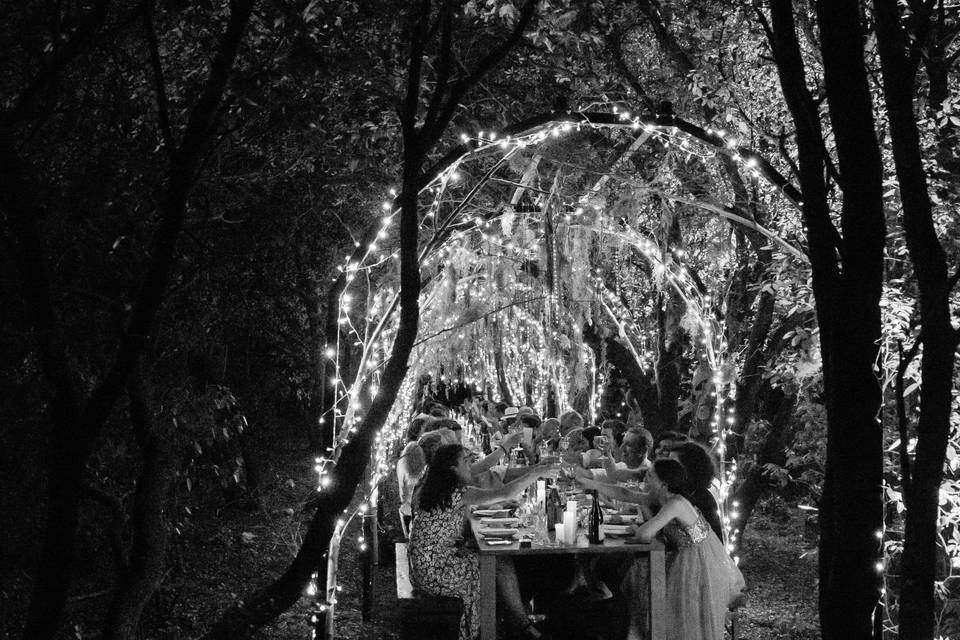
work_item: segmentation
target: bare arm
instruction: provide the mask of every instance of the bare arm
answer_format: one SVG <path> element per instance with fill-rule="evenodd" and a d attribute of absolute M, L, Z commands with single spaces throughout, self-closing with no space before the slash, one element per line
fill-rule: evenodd
<path fill-rule="evenodd" d="M 471 473 L 475 476 L 488 470 L 497 464 L 507 452 L 516 445 L 520 438 L 520 434 L 510 434 L 505 436 L 498 447 L 488 455 L 483 458 L 471 466 Z"/>
<path fill-rule="evenodd" d="M 635 480 L 639 480 L 646 471 L 642 469 L 625 469 L 617 468 L 616 464 L 612 457 L 608 453 L 608 457 L 603 462 L 603 468 L 608 479 L 612 482 L 625 482 Z"/>
<path fill-rule="evenodd" d="M 505 451 L 503 448 L 498 446 L 495 450 L 478 461 L 471 466 L 471 473 L 475 476 L 488 470 L 500 462 L 504 455 Z"/>
<path fill-rule="evenodd" d="M 618 501 L 638 504 L 643 505 L 649 502 L 648 494 L 635 491 L 619 486 L 598 481 L 592 478 L 578 477 L 579 482 L 588 490 L 595 490 L 607 497 Z"/>
<path fill-rule="evenodd" d="M 513 498 L 538 478 L 543 477 L 556 477 L 558 471 L 554 465 L 538 465 L 531 468 L 518 478 L 500 487 L 494 488 L 484 488 L 469 486 L 464 489 L 463 502 L 468 505 L 484 505 L 499 502 Z"/>
<path fill-rule="evenodd" d="M 650 542 L 671 520 L 676 519 L 684 524 L 691 525 L 691 518 L 695 518 L 696 514 L 692 512 L 692 508 L 683 498 L 673 498 L 664 505 L 657 514 L 653 516 L 637 527 L 635 533 L 636 537 L 645 542 Z"/>

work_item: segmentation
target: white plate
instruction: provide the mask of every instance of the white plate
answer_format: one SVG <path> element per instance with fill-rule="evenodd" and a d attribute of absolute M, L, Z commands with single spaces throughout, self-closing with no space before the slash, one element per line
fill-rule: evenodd
<path fill-rule="evenodd" d="M 473 513 L 478 516 L 492 516 L 490 517 L 506 516 L 510 513 L 508 509 L 476 509 Z"/>
<path fill-rule="evenodd" d="M 519 530 L 515 528 L 495 527 L 481 527 L 480 530 L 481 535 L 487 536 L 504 537 L 512 536 L 519 533 Z"/>
<path fill-rule="evenodd" d="M 518 525 L 520 521 L 519 518 L 513 517 L 482 517 L 479 521 L 484 525 L 501 526 L 509 527 L 508 526 Z"/>
<path fill-rule="evenodd" d="M 604 533 L 614 535 L 627 535 L 632 533 L 632 525 L 603 524 L 601 526 Z"/>

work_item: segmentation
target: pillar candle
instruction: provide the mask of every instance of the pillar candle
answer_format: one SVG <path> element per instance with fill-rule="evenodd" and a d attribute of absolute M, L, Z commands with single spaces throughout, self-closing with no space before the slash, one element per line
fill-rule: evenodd
<path fill-rule="evenodd" d="M 566 503 L 566 512 L 573 513 L 575 514 L 577 511 L 577 500 L 568 500 Z"/>
<path fill-rule="evenodd" d="M 545 509 L 546 501 L 546 480 L 537 480 L 537 497 L 538 509 Z"/>
<path fill-rule="evenodd" d="M 572 545 L 576 543 L 577 535 L 577 520 L 576 513 L 568 511 L 564 513 L 563 525 L 564 537 L 564 543 Z"/>

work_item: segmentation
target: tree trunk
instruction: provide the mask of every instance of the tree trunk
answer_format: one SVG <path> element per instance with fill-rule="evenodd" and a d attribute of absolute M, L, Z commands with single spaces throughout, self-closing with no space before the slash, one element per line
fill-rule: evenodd
<path fill-rule="evenodd" d="M 135 374 L 128 385 L 131 422 L 143 455 L 143 467 L 137 481 L 131 522 L 133 540 L 128 569 L 117 585 L 108 614 L 104 635 L 107 640 L 136 640 L 142 613 L 162 579 L 168 538 L 169 525 L 165 513 L 169 493 L 175 479 L 176 459 L 169 444 L 159 432 L 140 380 Z"/>
<path fill-rule="evenodd" d="M 656 388 L 651 379 L 651 375 L 643 370 L 630 350 L 614 337 L 601 338 L 594 324 L 584 325 L 582 334 L 585 343 L 596 352 L 601 351 L 601 341 L 605 342 L 607 360 L 626 377 L 630 389 L 639 406 L 645 425 L 652 425 L 657 424 L 659 412 Z"/>
<path fill-rule="evenodd" d="M 773 47 L 783 92 L 796 125 L 803 214 L 807 229 L 824 367 L 824 385 L 827 415 L 827 455 L 821 515 L 819 606 L 823 639 L 873 638 L 881 584 L 876 566 L 881 554 L 876 532 L 882 527 L 882 432 L 877 417 L 881 404 L 879 382 L 874 371 L 880 334 L 879 302 L 882 278 L 885 223 L 882 202 L 882 170 L 864 64 L 859 7 L 857 0 L 817 1 L 826 93 L 837 146 L 843 196 L 841 215 L 842 240 L 831 222 L 824 179 L 827 158 L 818 111 L 807 88 L 790 0 L 774 0 L 771 5 Z"/>
<path fill-rule="evenodd" d="M 494 346 L 493 360 L 496 372 L 498 388 L 503 402 L 510 406 L 514 405 L 513 399 L 505 373 L 503 361 L 502 335 L 499 323 L 494 319 L 495 326 L 496 342 Z"/>
<path fill-rule="evenodd" d="M 675 312 L 682 314 L 682 309 L 676 309 L 683 304 L 672 300 L 668 293 L 661 293 L 660 296 L 669 309 L 658 311 L 658 349 L 655 367 L 658 398 L 657 406 L 658 410 L 656 428 L 650 430 L 658 433 L 664 431 L 676 430 L 679 423 L 679 400 L 681 377 L 681 361 L 684 349 L 683 339 L 684 333 L 678 326 L 679 317 L 674 319 L 668 318 L 668 314 Z"/>
<path fill-rule="evenodd" d="M 792 434 L 791 423 L 796 401 L 796 394 L 785 395 L 781 389 L 772 389 L 768 385 L 766 391 L 768 408 L 765 412 L 769 418 L 770 427 L 757 458 L 731 499 L 732 512 L 738 514 L 735 519 L 731 514 L 731 529 L 735 537 L 735 553 L 739 552 L 745 530 L 757 501 L 763 494 L 765 486 L 763 479 L 763 467 L 769 463 L 783 464 L 784 452 Z"/>
<path fill-rule="evenodd" d="M 318 496 L 316 512 L 299 551 L 292 564 L 277 581 L 257 592 L 243 603 L 226 611 L 206 635 L 205 639 L 242 640 L 297 602 L 314 571 L 319 570 L 334 531 L 334 520 L 347 509 L 364 474 L 376 433 L 385 423 L 408 370 L 408 360 L 416 341 L 419 324 L 419 296 L 421 287 L 419 245 L 419 193 L 422 183 L 422 169 L 428 153 L 440 139 L 465 93 L 478 82 L 516 46 L 533 18 L 536 2 L 531 0 L 525 3 L 509 36 L 482 59 L 473 73 L 447 87 L 449 69 L 440 64 L 432 98 L 422 126 L 418 126 L 422 73 L 431 12 L 431 1 L 420 0 L 413 9 L 410 18 L 411 49 L 406 92 L 399 114 L 403 136 L 403 170 L 401 190 L 397 202 L 402 214 L 399 227 L 400 259 L 399 323 L 390 354 L 380 379 L 379 390 L 355 432 L 344 440 L 331 474 L 331 485 Z M 439 22 L 441 57 L 449 61 L 452 34 L 451 5 L 443 5 Z"/>
<path fill-rule="evenodd" d="M 911 476 L 905 480 L 906 519 L 900 604 L 900 637 L 908 640 L 933 637 L 935 624 L 934 582 L 936 578 L 939 496 L 950 426 L 954 357 L 957 340 L 950 318 L 949 291 L 946 258 L 935 231 L 913 100 L 916 67 L 906 58 L 907 38 L 901 27 L 900 7 L 888 0 L 874 0 L 884 90 L 889 118 L 894 158 L 902 205 L 905 236 L 920 293 L 920 336 L 923 346 L 921 369 L 920 416 L 918 421 L 916 455 Z"/>
<path fill-rule="evenodd" d="M 0 123 L 0 171 L 5 178 L 0 201 L 14 228 L 25 296 L 34 319 L 44 375 L 57 388 L 49 411 L 54 425 L 51 442 L 49 494 L 41 554 L 23 637 L 27 640 L 50 640 L 58 633 L 70 579 L 77 530 L 79 488 L 88 457 L 150 335 L 167 286 L 190 189 L 195 180 L 201 154 L 212 131 L 213 122 L 253 4 L 253 0 L 234 0 L 226 29 L 220 39 L 207 84 L 190 114 L 180 146 L 170 151 L 170 172 L 158 206 L 162 218 L 153 238 L 151 256 L 110 368 L 84 402 L 81 398 L 61 340 L 42 257 L 43 250 L 38 223 L 41 211 L 34 194 L 39 192 L 25 163 L 19 157 L 13 131 L 6 122 Z"/>
<path fill-rule="evenodd" d="M 882 285 L 885 220 L 882 198 L 882 164 L 874 126 L 873 111 L 864 62 L 860 6 L 856 0 L 817 1 L 816 8 L 821 32 L 825 87 L 835 140 L 843 198 L 841 220 L 843 239 L 843 272 L 839 298 L 834 299 L 828 341 L 831 357 L 825 360 L 824 382 L 827 393 L 828 436 L 826 468 L 821 508 L 820 581 L 821 629 L 825 640 L 874 637 L 882 581 L 876 565 L 881 556 L 880 541 L 876 534 L 883 526 L 882 475 L 882 429 L 878 419 L 882 401 L 879 381 L 875 372 L 881 328 L 879 303 Z"/>

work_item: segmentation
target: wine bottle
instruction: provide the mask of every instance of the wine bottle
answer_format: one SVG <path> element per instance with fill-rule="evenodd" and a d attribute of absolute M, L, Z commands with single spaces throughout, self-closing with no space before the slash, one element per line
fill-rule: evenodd
<path fill-rule="evenodd" d="M 489 455 L 492 451 L 489 430 L 488 426 L 484 425 L 482 428 L 481 445 L 481 449 L 484 455 Z"/>
<path fill-rule="evenodd" d="M 560 504 L 559 492 L 554 484 L 551 488 L 548 494 L 546 509 L 546 518 L 548 530 L 552 531 L 555 530 L 555 525 L 559 522 L 562 517 L 562 510 Z"/>
<path fill-rule="evenodd" d="M 603 522 L 603 513 L 600 504 L 598 493 L 595 489 L 592 493 L 592 503 L 588 526 L 588 540 L 590 544 L 601 544 L 604 538 L 601 526 Z"/>

